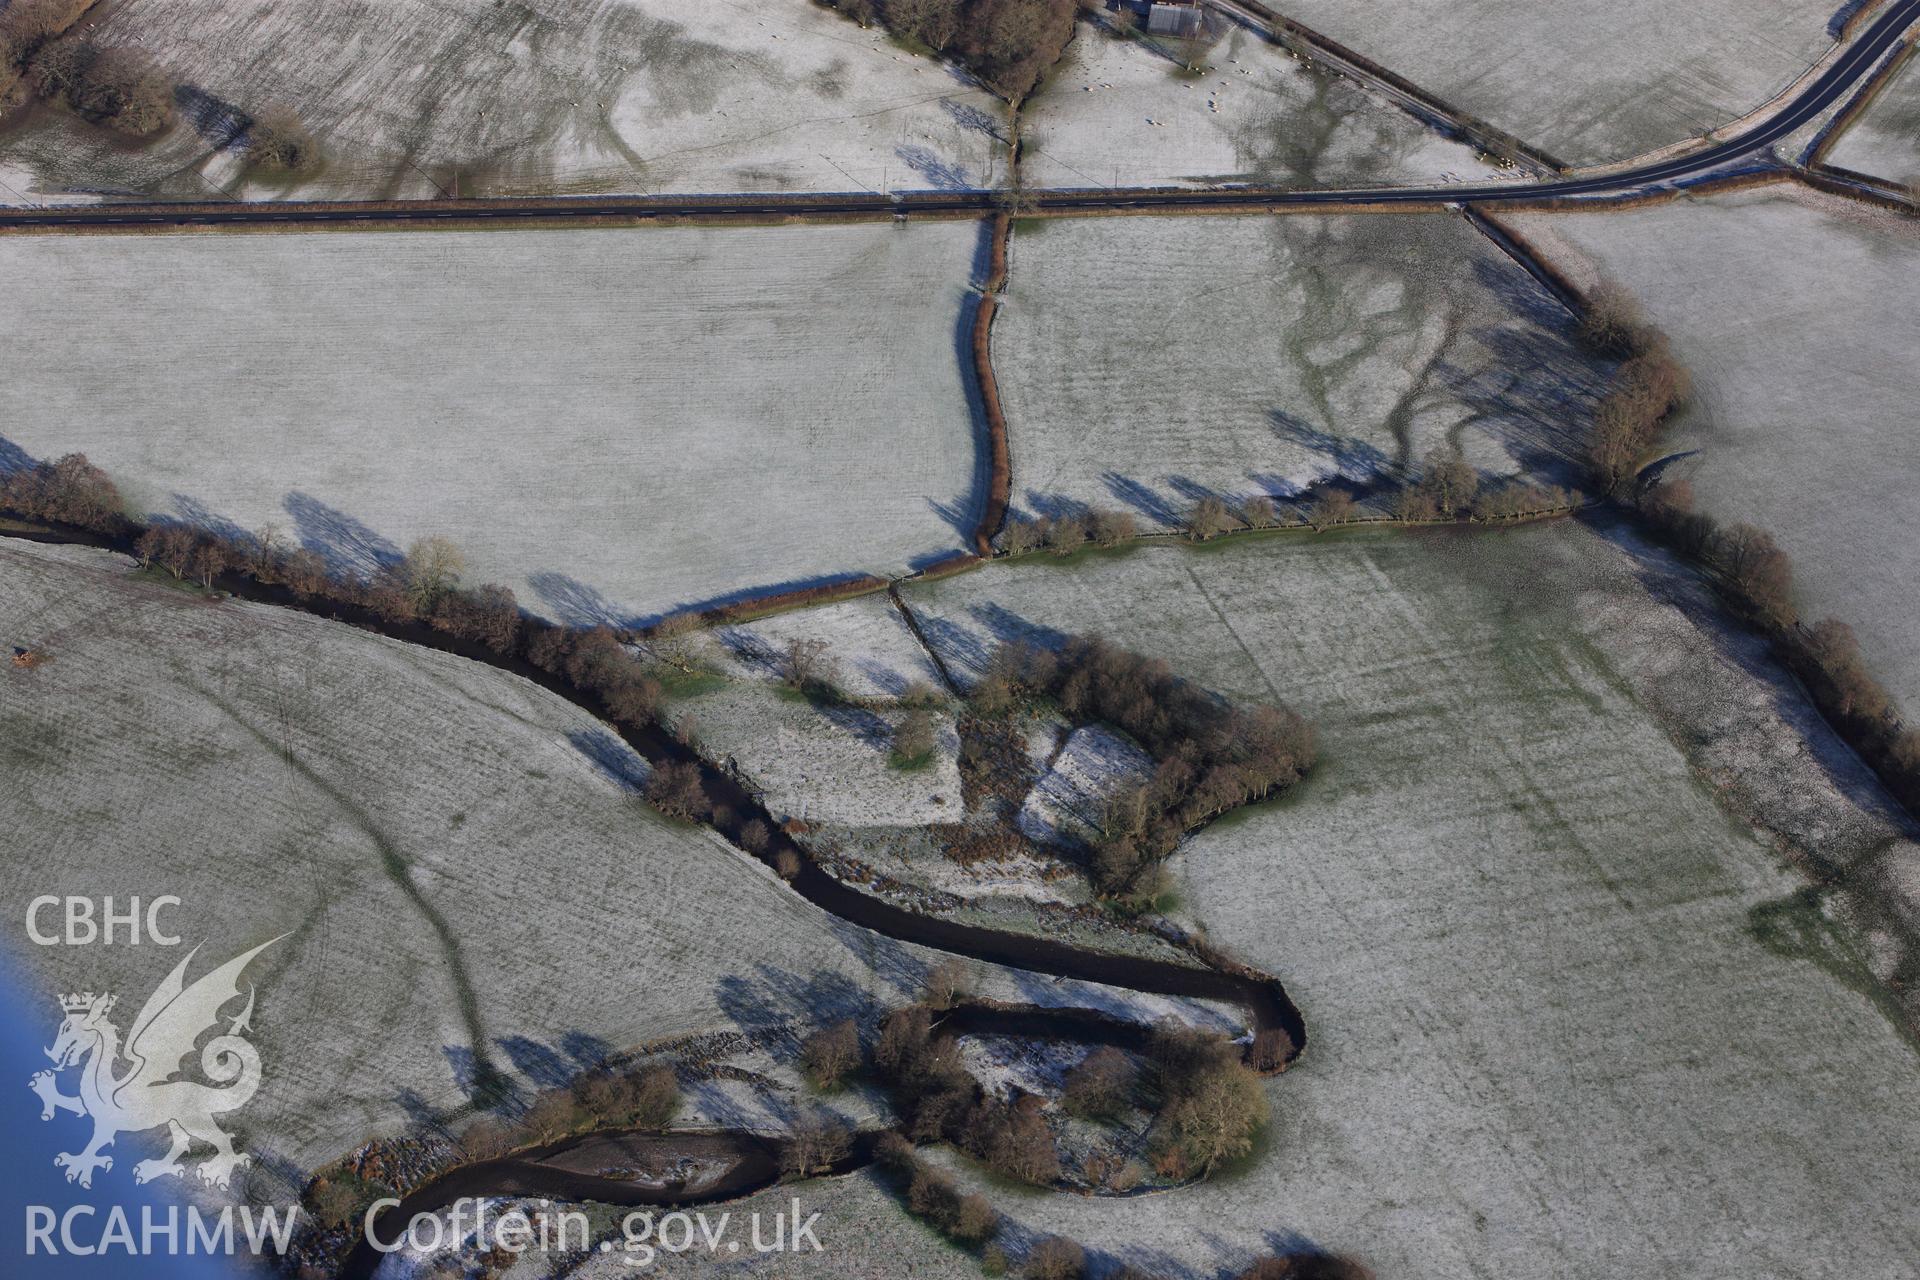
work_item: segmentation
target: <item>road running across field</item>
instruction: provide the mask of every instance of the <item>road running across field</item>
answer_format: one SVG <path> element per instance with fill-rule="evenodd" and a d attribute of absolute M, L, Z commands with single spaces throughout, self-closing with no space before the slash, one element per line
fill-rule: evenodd
<path fill-rule="evenodd" d="M 813 195 L 548 197 L 390 202 L 236 202 L 225 204 L 116 204 L 78 208 L 10 208 L 0 213 L 0 229 L 134 229 L 159 226 L 398 225 L 613 219 L 741 219 L 984 214 L 1008 207 L 1009 193 L 989 190 Z M 1736 167 L 1808 124 L 1863 85 L 1920 16 L 1920 0 L 1896 0 L 1865 34 L 1805 90 L 1751 130 L 1689 154 L 1606 175 L 1491 185 L 1303 190 L 1242 186 L 1203 190 L 1116 188 L 1030 190 L 1020 193 L 1019 204 L 1035 213 L 1089 213 L 1208 209 L 1239 210 L 1326 205 L 1367 208 L 1411 206 L 1509 204 L 1581 198 L 1625 198 Z"/>

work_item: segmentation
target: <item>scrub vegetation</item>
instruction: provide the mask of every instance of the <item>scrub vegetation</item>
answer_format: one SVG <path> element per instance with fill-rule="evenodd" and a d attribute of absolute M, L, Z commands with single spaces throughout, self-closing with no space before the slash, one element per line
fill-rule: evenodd
<path fill-rule="evenodd" d="M 1185 833 L 1234 808 L 1263 801 L 1296 785 L 1311 768 L 1315 753 L 1313 731 L 1296 713 L 1279 706 L 1238 706 L 1177 678 L 1168 663 L 1128 652 L 1096 638 L 1075 637 L 1053 648 L 1017 642 L 997 650 L 969 697 L 974 709 L 987 716 L 1003 716 L 1041 699 L 1074 724 L 1106 723 L 1122 731 L 1151 754 L 1153 774 L 1108 798 L 1090 852 L 1090 872 L 1095 887 L 1104 895 L 1120 898 L 1150 897 L 1160 889 L 1154 874 Z"/>
<path fill-rule="evenodd" d="M 1032 91 L 1072 37 L 1080 0 L 830 0 L 837 9 L 863 24 L 881 22 L 902 39 L 953 58 L 977 73 L 1003 95 L 1016 102 Z"/>

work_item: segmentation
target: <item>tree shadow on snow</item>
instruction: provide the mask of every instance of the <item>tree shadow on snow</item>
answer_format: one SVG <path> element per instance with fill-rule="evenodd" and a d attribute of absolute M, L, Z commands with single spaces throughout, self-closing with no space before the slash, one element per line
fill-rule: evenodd
<path fill-rule="evenodd" d="M 254 122 L 251 116 L 235 105 L 195 85 L 182 84 L 175 87 L 172 96 L 181 116 L 204 141 L 217 150 L 226 150 L 240 142 L 252 128 Z"/>
<path fill-rule="evenodd" d="M 940 190 L 968 190 L 973 185 L 965 168 L 957 162 L 946 160 L 927 146 L 915 144 L 903 144 L 895 147 L 895 156 L 932 188 Z"/>
<path fill-rule="evenodd" d="M 1166 485 L 1186 501 L 1188 509 L 1206 499 L 1215 499 L 1231 504 L 1236 496 L 1231 493 L 1203 484 L 1184 475 L 1174 474 L 1166 478 Z"/>
<path fill-rule="evenodd" d="M 886 755 L 891 753 L 893 732 L 891 724 L 878 713 L 864 708 L 830 705 L 823 705 L 816 708 L 817 713 L 824 719 L 878 754 Z"/>
<path fill-rule="evenodd" d="M 1797 737 L 1836 791 L 1858 810 L 1888 819 L 1904 829 L 1908 824 L 1904 814 L 1892 805 L 1877 777 L 1826 721 L 1788 670 L 1776 658 L 1767 639 L 1731 618 L 1698 572 L 1665 549 L 1650 543 L 1621 516 L 1585 513 L 1579 521 L 1629 557 L 1638 583 L 1655 601 L 1676 607 L 1720 657 L 1760 683 L 1767 691 L 1773 710 Z"/>
<path fill-rule="evenodd" d="M 3 435 L 0 435 L 0 479 L 36 465 L 36 460 L 20 446 Z"/>
<path fill-rule="evenodd" d="M 733 625 L 716 629 L 712 634 L 734 660 L 763 678 L 777 678 L 782 675 L 786 652 L 748 625 Z M 885 696 L 900 697 L 916 681 L 938 685 L 938 673 L 923 655 L 914 669 L 904 670 L 873 655 L 862 655 L 852 664 L 862 677 Z M 895 615 L 894 624 L 904 631 L 906 624 Z"/>
<path fill-rule="evenodd" d="M 597 727 L 568 733 L 568 742 L 592 763 L 605 776 L 626 790 L 638 792 L 643 789 L 652 772 L 647 762 L 624 741 L 609 730 Z"/>
<path fill-rule="evenodd" d="M 958 101 L 952 98 L 942 98 L 939 105 L 949 118 L 964 129 L 983 134 L 1003 144 L 1006 140 L 999 121 L 989 113 L 971 104 Z"/>
<path fill-rule="evenodd" d="M 962 380 L 972 431 L 974 462 L 969 492 L 950 503 L 929 498 L 929 507 L 955 531 L 963 546 L 970 546 L 990 499 L 992 487 L 992 438 L 983 395 L 973 357 L 973 334 L 982 302 L 981 292 L 990 276 L 992 256 L 992 221 L 981 221 L 970 266 L 969 284 L 954 323 L 952 348 Z"/>
<path fill-rule="evenodd" d="M 1341 477 L 1366 482 L 1391 473 L 1397 469 L 1394 460 L 1383 450 L 1373 443 L 1353 437 L 1333 434 L 1281 408 L 1268 410 L 1269 421 L 1276 437 L 1282 441 L 1297 446 L 1326 459 L 1332 472 Z"/>
<path fill-rule="evenodd" d="M 210 533 L 229 541 L 243 546 L 252 544 L 256 539 L 254 534 L 234 521 L 216 512 L 197 499 L 183 493 L 174 493 L 169 496 L 172 515 L 156 515 L 156 521 L 178 523 L 199 531 Z"/>
<path fill-rule="evenodd" d="M 1162 526 L 1177 527 L 1182 521 L 1183 515 L 1173 507 L 1172 503 L 1144 482 L 1113 472 L 1106 472 L 1101 479 L 1110 494 L 1125 507 Z"/>
<path fill-rule="evenodd" d="M 319 556 L 333 575 L 348 579 L 365 579 L 384 569 L 399 565 L 406 558 L 400 548 L 357 519 L 304 492 L 298 490 L 287 493 L 281 505 L 294 522 L 294 536 L 301 546 Z"/>
<path fill-rule="evenodd" d="M 510 1074 L 481 1059 L 469 1047 L 450 1045 L 441 1047 L 458 1091 L 465 1104 L 508 1117 L 524 1115 L 539 1092 L 568 1087 L 582 1075 L 606 1064 L 615 1054 L 614 1046 L 599 1036 L 578 1028 L 566 1031 L 550 1042 L 521 1035 L 498 1037 L 494 1041 L 512 1070 Z M 445 1133 L 449 1110 L 436 1107 L 413 1091 L 403 1091 L 398 1100 L 416 1128 Z"/>
<path fill-rule="evenodd" d="M 577 1029 L 563 1033 L 556 1042 L 547 1043 L 525 1036 L 498 1037 L 495 1041 L 517 1074 L 540 1090 L 568 1087 L 582 1074 L 604 1065 L 613 1055 L 613 1047 L 600 1037 Z"/>
<path fill-rule="evenodd" d="M 849 1018 L 865 1028 L 876 1022 L 886 1010 L 873 994 L 842 972 L 825 968 L 807 976 L 773 964 L 755 964 L 750 974 L 732 974 L 721 979 L 715 986 L 716 1003 L 729 1020 L 779 1063 L 798 1062 L 803 1039 L 815 1028 Z"/>
<path fill-rule="evenodd" d="M 929 646 L 942 657 L 949 669 L 958 677 L 967 671 L 979 676 L 984 672 L 992 656 L 993 646 L 980 632 L 952 619 L 923 614 L 920 620 L 921 628 Z"/>
<path fill-rule="evenodd" d="M 1587 353 L 1578 343 L 1574 319 L 1530 274 L 1504 261 L 1478 260 L 1473 268 L 1478 284 L 1507 310 L 1506 319 L 1477 327 L 1471 336 L 1488 358 L 1472 369 L 1449 361 L 1435 372 L 1440 387 L 1469 411 L 1466 425 L 1486 433 L 1525 471 L 1557 483 L 1576 483 L 1594 410 L 1617 362 Z"/>
<path fill-rule="evenodd" d="M 604 626 L 616 630 L 627 630 L 643 626 L 645 619 L 621 608 L 597 589 L 569 575 L 556 571 L 541 571 L 528 575 L 529 585 L 558 622 L 566 626 L 588 628 Z"/>
<path fill-rule="evenodd" d="M 1024 643 L 1051 650 L 1061 649 L 1070 638 L 1068 633 L 1057 628 L 1029 620 L 998 603 L 990 602 L 970 607 L 967 614 L 998 643 Z"/>
<path fill-rule="evenodd" d="M 1030 489 L 1021 494 L 1020 507 L 1021 513 L 1030 517 L 1044 517 L 1056 520 L 1071 518 L 1087 514 L 1090 509 L 1086 503 L 1062 494 L 1048 494 Z"/>
<path fill-rule="evenodd" d="M 891 990 L 893 1001 L 904 1004 L 918 1001 L 924 996 L 927 979 L 933 964 L 906 944 L 836 918 L 827 921 L 831 934 L 861 965 L 876 982 Z"/>

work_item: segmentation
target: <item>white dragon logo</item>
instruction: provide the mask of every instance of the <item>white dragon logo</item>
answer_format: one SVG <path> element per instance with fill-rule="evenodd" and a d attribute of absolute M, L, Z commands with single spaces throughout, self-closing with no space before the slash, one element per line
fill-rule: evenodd
<path fill-rule="evenodd" d="M 246 1008 L 200 1051 L 200 1067 L 214 1085 L 174 1077 L 200 1037 L 219 1023 L 221 1008 L 242 994 L 237 981 L 248 963 L 280 937 L 248 951 L 186 986 L 183 976 L 198 947 L 179 963 L 148 999 L 133 1023 L 123 1051 L 118 1030 L 107 1018 L 117 997 L 90 992 L 60 997 L 65 1018 L 48 1056 L 56 1066 L 35 1073 L 28 1084 L 43 1102 L 42 1120 L 49 1120 L 60 1110 L 93 1119 L 93 1135 L 83 1151 L 53 1157 L 69 1181 L 90 1188 L 95 1169 L 112 1170 L 113 1159 L 100 1153 L 120 1135 L 166 1126 L 172 1145 L 163 1158 L 138 1161 L 133 1170 L 138 1183 L 182 1173 L 180 1159 L 196 1142 L 215 1148 L 194 1170 L 203 1183 L 225 1189 L 234 1170 L 249 1163 L 250 1157 L 237 1153 L 214 1117 L 246 1105 L 262 1079 L 259 1052 L 241 1033 L 250 1032 L 255 993 L 248 987 Z M 80 1064 L 79 1095 L 60 1093 L 56 1073 Z M 115 1066 L 123 1057 L 129 1066 L 117 1075 Z"/>

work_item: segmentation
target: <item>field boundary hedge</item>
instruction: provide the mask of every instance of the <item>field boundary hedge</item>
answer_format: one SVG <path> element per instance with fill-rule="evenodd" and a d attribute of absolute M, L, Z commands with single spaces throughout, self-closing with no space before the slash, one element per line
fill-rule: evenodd
<path fill-rule="evenodd" d="M 1003 212 L 994 215 L 991 226 L 991 257 L 988 277 L 983 283 L 972 330 L 972 350 L 974 372 L 981 399 L 989 450 L 989 490 L 981 519 L 973 534 L 976 553 L 983 556 L 991 554 L 991 542 L 1004 523 L 1011 499 L 1011 468 L 1008 429 L 992 357 L 992 330 L 1009 272 L 1008 257 L 1013 224 L 1009 213 Z"/>

